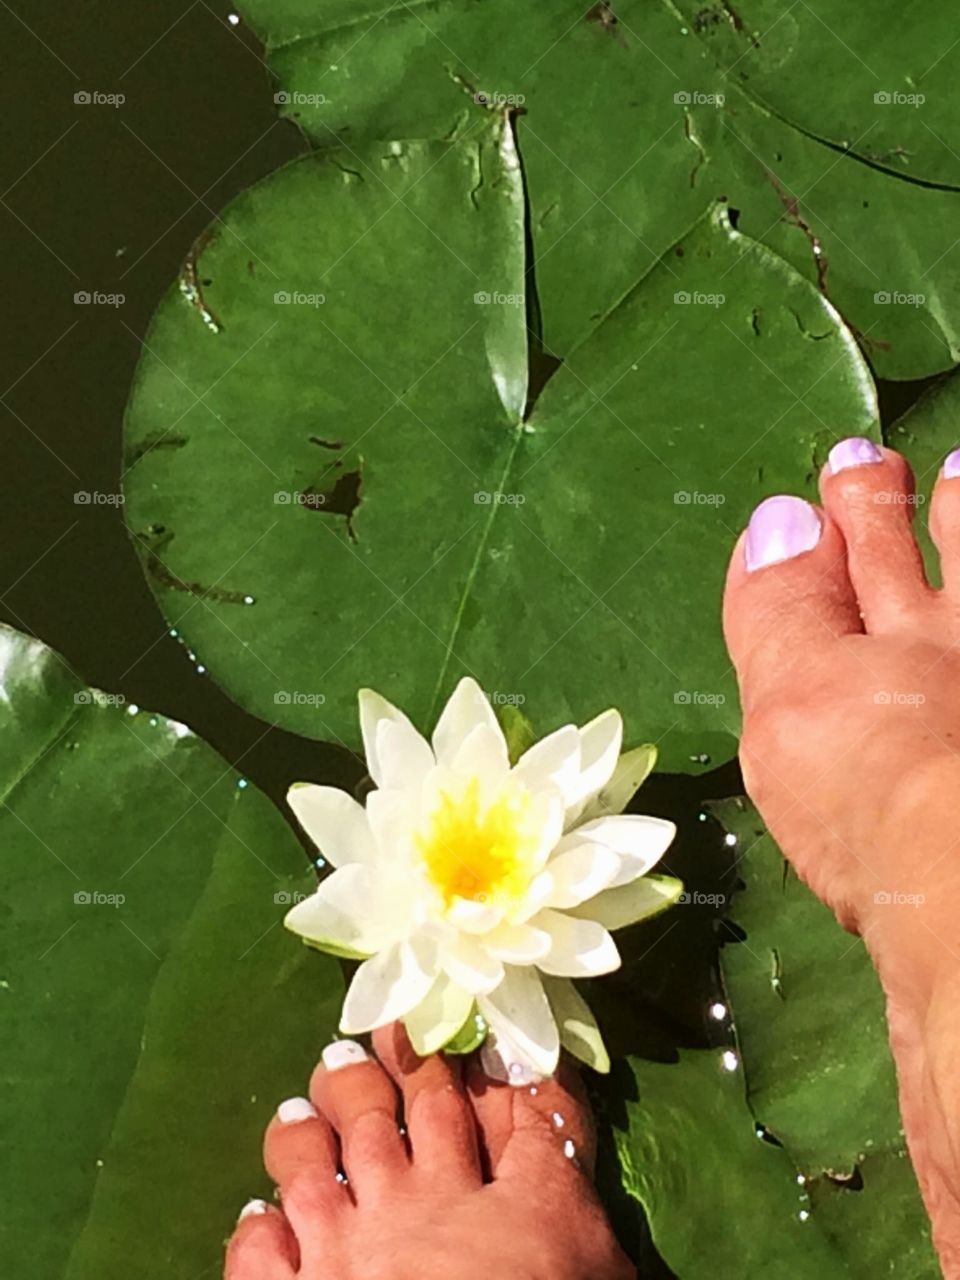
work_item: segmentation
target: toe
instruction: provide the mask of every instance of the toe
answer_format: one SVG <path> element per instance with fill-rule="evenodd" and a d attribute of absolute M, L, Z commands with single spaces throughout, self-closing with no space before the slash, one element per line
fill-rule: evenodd
<path fill-rule="evenodd" d="M 847 571 L 844 541 L 838 527 L 830 518 L 800 498 L 783 495 L 769 498 L 759 505 L 734 550 L 728 572 L 723 605 L 724 633 L 738 676 L 745 712 L 782 683 L 785 669 L 821 650 L 825 642 L 862 630 L 857 602 Z"/>
<path fill-rule="evenodd" d="M 294 1280 L 299 1261 L 296 1239 L 283 1213 L 261 1200 L 254 1200 L 249 1203 L 241 1213 L 236 1229 L 228 1244 L 224 1280 Z"/>
<path fill-rule="evenodd" d="M 478 1057 L 471 1063 L 468 1073 L 468 1091 L 492 1174 L 496 1180 L 537 1176 L 537 1170 L 549 1171 L 552 1181 L 557 1175 L 593 1176 L 596 1156 L 595 1129 L 582 1082 L 574 1067 L 564 1057 L 555 1077 L 543 1079 L 532 1085 L 516 1086 L 504 1083 L 487 1073 Z"/>
<path fill-rule="evenodd" d="M 337 1215 L 349 1209 L 352 1203 L 346 1187 L 338 1180 L 339 1150 L 337 1139 L 329 1123 L 307 1098 L 292 1098 L 281 1104 L 267 1129 L 264 1141 L 264 1164 L 278 1188 L 285 1213 L 307 1258 L 328 1255 Z"/>
<path fill-rule="evenodd" d="M 414 1165 L 452 1189 L 467 1189 L 482 1183 L 474 1115 L 462 1085 L 458 1064 L 441 1054 L 421 1058 L 412 1048 L 402 1024 L 397 1022 L 374 1033 L 374 1046 L 381 1062 L 402 1091 L 405 1119 Z"/>
<path fill-rule="evenodd" d="M 960 448 L 949 454 L 945 460 L 932 494 L 929 526 L 931 535 L 940 554 L 941 574 L 945 591 L 951 598 L 960 595 Z"/>
<path fill-rule="evenodd" d="M 310 1098 L 339 1134 L 342 1163 L 355 1198 L 379 1194 L 395 1186 L 397 1178 L 410 1169 L 405 1143 L 398 1126 L 398 1097 L 395 1087 L 381 1065 L 370 1058 L 358 1042 L 339 1039 L 327 1047 L 310 1081 Z"/>
<path fill-rule="evenodd" d="M 870 632 L 895 632 L 915 629 L 918 613 L 928 607 L 935 595 L 925 579 L 922 558 L 912 527 L 915 504 L 913 477 L 905 460 L 894 451 L 880 448 L 868 440 L 843 440 L 832 449 L 821 477 L 821 493 L 825 509 L 840 528 L 846 545 L 849 577 L 855 589 L 866 630 Z"/>

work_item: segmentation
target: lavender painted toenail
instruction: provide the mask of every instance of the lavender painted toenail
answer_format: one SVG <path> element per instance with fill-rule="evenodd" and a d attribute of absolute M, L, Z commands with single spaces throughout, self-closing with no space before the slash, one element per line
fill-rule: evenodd
<path fill-rule="evenodd" d="M 322 1055 L 323 1064 L 328 1072 L 333 1072 L 348 1066 L 368 1061 L 368 1055 L 361 1045 L 356 1041 L 345 1039 L 333 1042 L 324 1049 Z"/>
<path fill-rule="evenodd" d="M 238 1221 L 242 1221 L 247 1218 L 253 1216 L 260 1216 L 266 1214 L 268 1210 L 268 1204 L 262 1199 L 253 1199 L 246 1204 L 238 1216 Z"/>
<path fill-rule="evenodd" d="M 828 454 L 828 466 L 832 475 L 843 470 L 861 465 L 877 463 L 883 461 L 883 454 L 874 442 L 866 438 L 854 437 L 843 440 L 834 446 Z"/>
<path fill-rule="evenodd" d="M 790 495 L 776 495 L 765 500 L 754 511 L 748 526 L 745 547 L 745 562 L 747 570 L 751 571 L 789 559 L 814 548 L 821 537 L 821 523 L 816 510 L 804 500 Z"/>
<path fill-rule="evenodd" d="M 960 476 L 960 447 L 951 452 L 945 459 L 943 465 L 943 478 L 955 478 Z"/>
<path fill-rule="evenodd" d="M 316 1118 L 318 1113 L 312 1104 L 307 1098 L 295 1097 L 286 1100 L 280 1104 L 277 1110 L 278 1119 L 284 1124 L 292 1124 L 299 1123 L 305 1120 Z"/>

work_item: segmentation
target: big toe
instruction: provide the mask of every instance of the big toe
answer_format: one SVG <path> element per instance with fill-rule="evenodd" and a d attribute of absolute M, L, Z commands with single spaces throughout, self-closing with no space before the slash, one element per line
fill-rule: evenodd
<path fill-rule="evenodd" d="M 496 1061 L 485 1055 L 474 1059 L 468 1071 L 468 1091 L 489 1164 L 489 1172 L 495 1178 L 531 1178 L 539 1170 L 581 1171 L 589 1177 L 593 1176 L 596 1154 L 596 1137 L 592 1116 L 583 1086 L 575 1069 L 563 1059 L 556 1075 L 525 1086 L 509 1084 L 489 1073 L 482 1063 Z"/>
<path fill-rule="evenodd" d="M 757 507 L 734 550 L 728 571 L 723 608 L 724 635 L 738 675 L 742 702 L 747 713 L 772 690 L 782 687 L 785 672 L 807 656 L 817 654 L 825 643 L 861 630 L 857 599 L 847 571 L 845 543 L 839 528 L 830 516 L 799 497 L 780 495 L 766 499 Z"/>

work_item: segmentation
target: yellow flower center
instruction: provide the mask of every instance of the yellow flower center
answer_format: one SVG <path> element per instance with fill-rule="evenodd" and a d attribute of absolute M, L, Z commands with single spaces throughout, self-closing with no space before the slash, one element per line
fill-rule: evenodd
<path fill-rule="evenodd" d="M 532 874 L 531 860 L 538 844 L 536 832 L 531 830 L 528 820 L 529 794 L 524 788 L 504 788 L 485 808 L 481 803 L 479 778 L 472 778 L 459 794 L 441 793 L 426 830 L 417 836 L 417 842 L 430 878 L 449 902 L 456 896 L 479 901 L 519 899 L 527 888 Z"/>

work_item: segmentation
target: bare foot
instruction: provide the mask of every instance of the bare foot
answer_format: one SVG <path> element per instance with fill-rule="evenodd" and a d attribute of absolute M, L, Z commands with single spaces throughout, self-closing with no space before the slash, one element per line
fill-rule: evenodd
<path fill-rule="evenodd" d="M 931 528 L 941 556 L 944 589 L 929 586 L 911 527 L 915 506 L 912 475 L 901 456 L 860 439 L 836 445 L 821 478 L 822 509 L 790 497 L 770 498 L 757 509 L 731 560 L 724 605 L 724 630 L 739 677 L 745 722 L 740 756 L 748 790 L 796 871 L 850 929 L 863 933 L 884 986 L 908 1140 L 947 1276 L 960 1276 L 960 1088 L 954 1067 L 960 1047 L 960 1029 L 954 1012 L 960 991 L 960 836 L 955 815 L 960 771 L 960 451 L 949 458 L 932 498 Z"/>
<path fill-rule="evenodd" d="M 310 1098 L 283 1102 L 264 1136 L 265 1164 L 279 1191 L 280 1209 L 255 1200 L 244 1211 L 227 1249 L 226 1280 L 330 1280 L 481 1280 L 495 1275 L 516 1280 L 630 1280 L 636 1273 L 617 1245 L 591 1185 L 594 1140 L 589 1114 L 570 1081 L 545 1080 L 532 1087 L 515 1088 L 492 1081 L 474 1064 L 464 1085 L 456 1059 L 415 1057 L 398 1023 L 373 1035 L 379 1062 L 350 1040 L 329 1045 L 310 1082 Z M 406 1132 L 397 1126 L 401 1110 Z"/>

